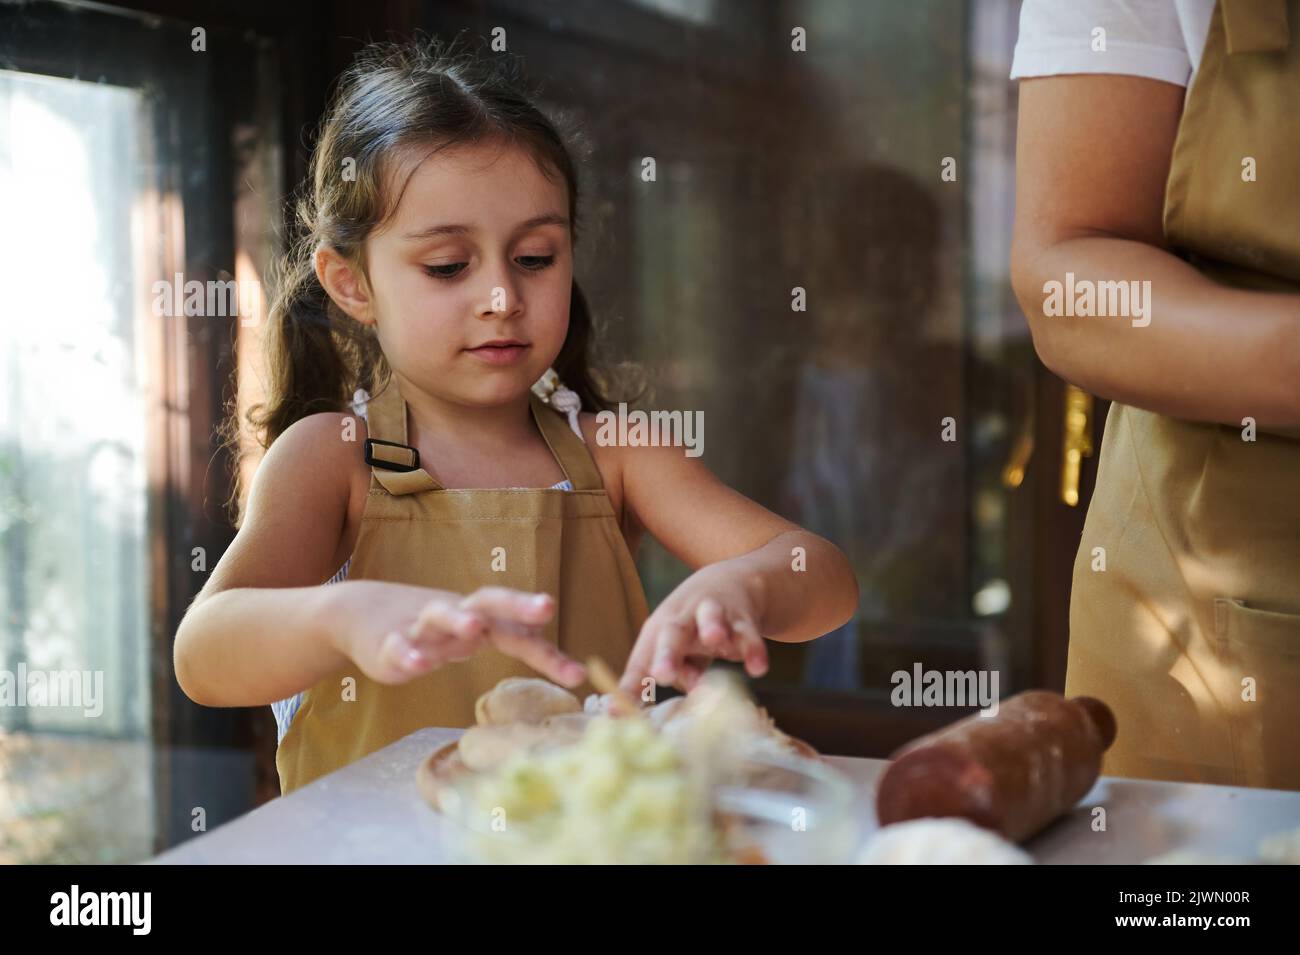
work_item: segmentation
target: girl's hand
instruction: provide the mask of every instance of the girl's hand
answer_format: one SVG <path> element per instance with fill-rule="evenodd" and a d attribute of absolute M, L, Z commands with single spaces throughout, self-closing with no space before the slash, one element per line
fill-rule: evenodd
<path fill-rule="evenodd" d="M 525 663 L 556 683 L 573 688 L 582 682 L 586 669 L 544 638 L 543 629 L 555 613 L 554 599 L 547 594 L 531 593 L 500 587 L 484 587 L 467 596 L 428 588 L 389 583 L 358 581 L 366 589 L 357 593 L 355 622 L 345 628 L 339 647 L 367 676 L 383 684 L 401 684 L 451 662 L 464 661 L 488 645 Z"/>
<path fill-rule="evenodd" d="M 769 658 L 759 628 L 766 609 L 766 582 L 760 574 L 739 570 L 734 562 L 725 561 L 701 568 L 669 595 L 643 625 L 620 683 L 625 692 L 640 695 L 643 679 L 648 676 L 663 685 L 675 685 L 688 692 L 698 682 L 712 659 L 717 658 L 744 663 L 746 672 L 756 678 L 766 673 Z"/>

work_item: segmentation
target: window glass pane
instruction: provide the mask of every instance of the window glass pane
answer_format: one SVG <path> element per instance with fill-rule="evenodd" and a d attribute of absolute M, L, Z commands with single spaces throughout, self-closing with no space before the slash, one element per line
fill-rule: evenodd
<path fill-rule="evenodd" d="M 139 92 L 108 85 L 0 72 L 0 207 L 17 227 L 0 230 L 0 286 L 6 290 L 7 311 L 0 329 L 0 695 L 0 861 L 133 861 L 150 853 L 152 816 L 149 729 L 146 520 L 145 397 L 137 322 L 133 227 L 142 105 Z"/>

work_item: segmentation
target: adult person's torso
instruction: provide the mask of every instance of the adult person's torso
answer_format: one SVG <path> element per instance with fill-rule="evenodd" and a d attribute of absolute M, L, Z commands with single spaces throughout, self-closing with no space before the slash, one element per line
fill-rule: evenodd
<path fill-rule="evenodd" d="M 1099 695 L 1113 703 L 1122 731 L 1103 768 L 1107 773 L 1218 783 L 1300 788 L 1300 756 L 1292 737 L 1300 715 L 1300 435 L 1295 428 L 1185 421 L 1114 403 L 1107 419 L 1097 482 L 1075 567 L 1067 693 Z M 1300 91 L 1300 0 L 1225 0 L 1216 11 L 1201 63 L 1178 130 L 1166 192 L 1164 228 L 1168 246 L 1217 282 L 1243 288 L 1300 292 L 1300 129 L 1295 120 Z M 1250 313 L 1222 315 L 1224 323 L 1248 323 Z M 1191 382 L 1192 387 L 1225 387 L 1226 382 Z"/>

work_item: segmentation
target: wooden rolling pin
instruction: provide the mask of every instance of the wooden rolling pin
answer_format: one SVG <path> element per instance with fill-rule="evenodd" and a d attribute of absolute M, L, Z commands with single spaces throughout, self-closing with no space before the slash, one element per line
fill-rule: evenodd
<path fill-rule="evenodd" d="M 1102 755 L 1116 737 L 1116 720 L 1107 705 L 1093 697 L 1066 698 L 1050 691 L 1026 691 L 1002 702 L 995 717 L 971 716 L 910 743 L 893 753 L 893 761 L 880 780 L 877 792 L 877 814 L 880 825 L 927 817 L 961 817 L 1019 843 L 1073 807 L 1089 791 L 1099 776 Z"/>

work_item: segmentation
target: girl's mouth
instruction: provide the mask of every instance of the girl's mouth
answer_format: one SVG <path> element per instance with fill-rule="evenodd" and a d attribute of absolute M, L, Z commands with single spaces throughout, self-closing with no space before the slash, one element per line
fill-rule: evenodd
<path fill-rule="evenodd" d="M 520 361 L 531 345 L 513 340 L 497 340 L 474 348 L 466 349 L 468 353 L 487 363 L 495 365 L 509 365 Z"/>

